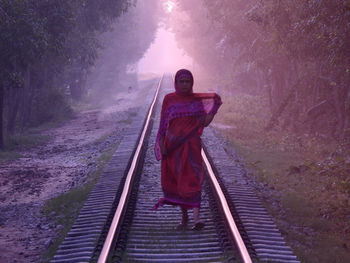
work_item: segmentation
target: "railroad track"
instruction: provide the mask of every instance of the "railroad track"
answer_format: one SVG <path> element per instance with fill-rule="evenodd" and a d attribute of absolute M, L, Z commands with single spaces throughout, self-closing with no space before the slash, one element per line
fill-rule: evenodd
<path fill-rule="evenodd" d="M 223 164 L 223 153 L 216 159 L 208 159 L 206 152 L 202 151 L 207 174 L 203 187 L 201 210 L 201 220 L 205 222 L 205 227 L 202 231 L 184 230 L 176 230 L 175 226 L 181 221 L 181 210 L 167 205 L 155 211 L 151 209 L 162 194 L 160 183 L 160 163 L 155 160 L 153 148 L 159 121 L 160 104 L 164 95 L 173 91 L 173 79 L 166 75 L 159 83 L 155 97 L 149 109 L 148 115 L 133 123 L 120 145 L 85 204 L 71 230 L 57 251 L 52 263 L 71 262 L 235 262 L 285 262 L 294 263 L 299 262 L 285 243 L 277 228 L 256 197 L 237 174 L 231 177 L 226 171 L 224 176 L 220 176 L 220 167 L 228 165 L 232 173 L 231 161 L 225 159 Z M 237 186 L 231 184 L 230 178 L 235 178 Z M 204 137 L 214 136 L 210 132 Z M 189 224 L 193 224 L 191 213 Z M 218 148 L 218 144 L 210 150 Z M 144 119 L 145 126 L 141 127 Z"/>

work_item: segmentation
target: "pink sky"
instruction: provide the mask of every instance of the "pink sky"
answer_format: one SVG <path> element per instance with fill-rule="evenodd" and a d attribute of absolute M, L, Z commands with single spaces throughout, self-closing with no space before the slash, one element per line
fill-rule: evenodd
<path fill-rule="evenodd" d="M 150 47 L 146 52 L 143 58 L 139 61 L 138 65 L 138 69 L 139 73 L 154 73 L 161 74 L 167 72 L 175 73 L 178 69 L 183 68 L 192 69 L 192 59 L 184 53 L 184 51 L 178 48 L 175 38 L 173 33 L 166 30 L 160 26 L 156 35 L 156 39 Z"/>

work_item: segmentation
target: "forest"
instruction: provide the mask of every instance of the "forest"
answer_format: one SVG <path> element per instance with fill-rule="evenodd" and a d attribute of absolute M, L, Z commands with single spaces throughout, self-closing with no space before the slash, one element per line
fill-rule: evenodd
<path fill-rule="evenodd" d="M 139 4 L 135 9 L 136 1 L 126 0 L 104 0 L 100 1 L 84 0 L 50 1 L 22 0 L 24 1 L 0 0 L 0 7 L 0 123 L 0 149 L 6 149 L 6 140 L 19 133 L 23 133 L 27 129 L 60 118 L 68 117 L 72 112 L 71 105 L 97 92 L 104 95 L 100 99 L 108 98 L 113 81 L 125 77 L 128 66 L 132 65 L 142 57 L 154 38 L 157 26 L 157 9 L 159 5 L 156 1 L 149 1 Z M 116 58 L 107 61 L 105 53 Z M 148 34 L 139 34 L 145 30 Z"/>
<path fill-rule="evenodd" d="M 235 0 L 192 1 L 178 0 L 167 25 L 174 33 L 179 44 L 194 60 L 195 87 L 200 90 L 209 90 L 219 93 L 223 99 L 223 104 L 213 125 L 228 139 L 243 158 L 249 174 L 259 182 L 256 188 L 268 208 L 276 217 L 279 225 L 302 262 L 349 262 L 350 173 L 350 2 L 346 0 Z"/>
<path fill-rule="evenodd" d="M 341 141 L 347 146 L 350 133 L 350 94 L 349 90 L 350 64 L 349 2 L 345 0 L 291 1 L 277 0 L 266 2 L 253 0 L 243 1 L 180 1 L 176 4 L 183 10 L 167 20 L 167 25 L 176 35 L 179 45 L 195 60 L 197 72 L 210 77 L 213 84 L 219 83 L 222 90 L 229 93 L 243 91 L 248 94 L 262 94 L 268 101 L 271 116 L 265 127 L 266 132 L 277 126 L 290 130 L 297 134 L 313 134 L 325 138 L 331 137 Z M 94 89 L 92 82 L 87 80 L 94 68 L 102 64 L 103 54 L 101 46 L 112 47 L 118 60 L 110 63 L 118 63 L 116 77 L 126 71 L 126 67 L 139 60 L 154 38 L 154 33 L 157 26 L 156 5 L 153 0 L 143 6 L 150 11 L 140 20 L 147 20 L 148 28 L 135 28 L 132 14 L 125 16 L 116 26 L 115 21 L 134 1 L 115 1 L 111 0 L 95 1 L 78 0 L 72 1 L 18 1 L 0 0 L 1 19 L 0 110 L 0 147 L 4 148 L 4 137 L 61 115 L 69 114 L 69 99 L 78 100 Z M 133 40 L 136 30 L 143 30 L 151 33 Z"/>
<path fill-rule="evenodd" d="M 262 94 L 267 98 L 272 115 L 265 127 L 267 131 L 279 125 L 286 129 L 290 129 L 297 133 L 309 133 L 341 139 L 349 138 L 350 134 L 350 62 L 350 2 L 345 0 L 313 0 L 303 1 L 299 0 L 247 1 L 205 1 L 201 6 L 200 1 L 177 1 L 184 13 L 173 19 L 172 26 L 182 47 L 196 60 L 199 70 L 208 76 L 216 76 L 215 83 L 221 83 L 224 91 L 233 92 L 239 90 L 249 94 Z"/>
<path fill-rule="evenodd" d="M 162 27 L 174 34 L 179 48 L 193 60 L 192 71 L 194 75 L 195 91 L 217 92 L 224 102 L 212 124 L 242 157 L 248 175 L 256 181 L 255 189 L 276 220 L 286 239 L 303 262 L 348 262 L 350 258 L 350 51 L 350 0 L 342 0 L 143 0 L 0 0 L 0 153 L 1 163 L 9 162 L 6 155 L 11 149 L 12 139 L 46 123 L 71 119 L 80 103 L 100 105 L 114 103 L 112 94 L 126 83 L 133 83 L 137 77 L 137 64 L 155 40 L 158 28 Z"/>

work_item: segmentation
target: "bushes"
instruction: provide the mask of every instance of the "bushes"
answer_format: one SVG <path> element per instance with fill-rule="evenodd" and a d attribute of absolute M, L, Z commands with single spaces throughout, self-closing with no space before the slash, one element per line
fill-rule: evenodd
<path fill-rule="evenodd" d="M 284 122 L 295 130 L 302 131 L 313 125 L 310 133 L 321 133 L 326 136 L 333 136 L 339 139 L 349 137 L 350 119 L 350 73 L 349 64 L 350 52 L 349 45 L 350 23 L 349 0 L 323 0 L 315 1 L 293 0 L 280 0 L 262 1 L 252 0 L 192 1 L 178 0 L 178 5 L 174 9 L 170 25 L 176 33 L 176 38 L 181 46 L 196 63 L 195 76 L 200 72 L 203 76 L 215 76 L 216 81 L 215 85 L 230 86 L 231 92 L 244 90 L 252 95 L 263 94 L 269 98 L 269 106 L 262 110 L 273 111 L 272 120 L 265 125 L 271 130 L 277 127 L 278 122 Z M 316 112 L 320 113 L 306 119 L 302 119 L 307 112 Z"/>
<path fill-rule="evenodd" d="M 66 86 L 78 79 L 83 79 L 88 68 L 94 64 L 99 46 L 98 36 L 103 32 L 130 6 L 130 0 L 117 1 L 113 0 L 93 1 L 74 0 L 48 1 L 23 0 L 18 1 L 0 0 L 0 48 L 3 52 L 0 52 L 0 149 L 3 148 L 4 123 L 8 122 L 9 132 L 13 134 L 18 126 L 22 129 L 29 124 L 52 120 L 56 113 L 59 118 L 71 112 L 59 90 L 62 86 Z M 3 102 L 13 90 L 20 89 L 20 100 L 12 99 Z M 5 104 L 13 115 L 3 116 Z M 75 77 L 71 77 L 69 73 L 74 70 Z M 47 86 L 57 91 L 46 90 Z"/>
<path fill-rule="evenodd" d="M 72 116 L 73 111 L 71 107 L 68 103 L 64 95 L 58 90 L 49 90 L 39 95 L 35 101 L 33 106 L 34 110 L 31 121 L 30 120 L 31 125 L 37 125 L 42 123 L 59 119 L 63 119 Z"/>

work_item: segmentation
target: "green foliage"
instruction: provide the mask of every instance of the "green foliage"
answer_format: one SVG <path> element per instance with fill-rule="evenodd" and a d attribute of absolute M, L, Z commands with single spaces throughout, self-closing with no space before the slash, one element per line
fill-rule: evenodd
<path fill-rule="evenodd" d="M 50 137 L 49 136 L 37 135 L 34 134 L 30 131 L 25 132 L 27 133 L 22 134 L 10 135 L 5 135 L 4 149 L 0 150 L 0 163 L 4 160 L 9 160 L 16 159 L 21 157 L 21 155 L 18 151 L 18 149 L 28 149 L 44 143 L 48 141 Z"/>
<path fill-rule="evenodd" d="M 156 31 L 158 26 L 160 11 L 160 1 L 156 0 L 151 0 L 147 1 L 138 1 L 136 5 L 129 7 L 127 12 L 123 13 L 116 22 L 111 26 L 110 30 L 101 35 L 101 43 L 102 47 L 95 65 L 88 77 L 87 83 L 92 99 L 98 99 L 100 103 L 104 103 L 112 98 L 115 93 L 116 88 L 125 87 L 125 79 L 129 83 L 136 82 L 132 79 L 132 74 L 135 74 L 135 67 L 137 63 L 142 57 L 155 38 Z"/>
<path fill-rule="evenodd" d="M 0 153 L 0 165 L 3 160 L 7 161 L 5 160 L 11 160 L 16 159 L 22 156 L 16 152 L 4 150 L 1 150 Z"/>
<path fill-rule="evenodd" d="M 349 164 L 348 149 L 350 137 L 345 135 L 350 123 L 350 72 L 349 68 L 350 60 L 350 6 L 348 0 L 278 0 L 264 1 L 252 0 L 240 1 L 222 0 L 204 1 L 196 0 L 190 1 L 178 0 L 177 8 L 169 22 L 182 46 L 196 61 L 195 76 L 204 80 L 202 86 L 221 85 L 216 91 L 223 97 L 223 104 L 215 119 L 217 126 L 235 145 L 258 182 L 257 186 L 267 206 L 277 219 L 280 227 L 302 262 L 346 262 L 350 261 L 349 218 Z M 264 129 L 273 115 L 276 120 L 275 128 L 268 132 Z M 338 141 L 334 144 L 331 137 L 336 137 Z M 340 139 L 343 144 L 338 147 Z"/>
<path fill-rule="evenodd" d="M 6 120 L 5 122 L 0 118 L 1 123 L 18 123 L 20 127 L 27 126 L 29 121 L 34 119 L 37 123 L 50 120 L 57 114 L 66 114 L 68 108 L 59 92 L 47 91 L 47 89 L 58 90 L 77 82 L 84 84 L 88 70 L 95 62 L 99 45 L 98 36 L 109 28 L 116 18 L 126 11 L 130 4 L 130 0 L 104 0 L 100 1 L 84 0 L 40 1 L 32 0 L 0 0 L 0 51 L 0 81 L 1 89 L 5 88 L 5 94 L 0 93 L 0 102 L 5 97 L 5 110 L 0 112 L 7 112 L 9 116 L 3 116 Z M 11 89 L 22 89 L 19 96 L 11 97 Z M 77 94 L 76 98 L 81 98 L 84 93 L 83 88 L 77 90 L 82 94 Z M 11 130 L 16 126 L 11 125 Z M 0 125 L 2 130 L 4 125 Z"/>
<path fill-rule="evenodd" d="M 62 225 L 63 227 L 59 232 L 57 237 L 52 245 L 43 253 L 42 257 L 44 262 L 48 262 L 54 255 L 58 247 L 62 242 L 73 224 L 76 218 L 79 214 L 80 209 L 83 207 L 84 203 L 95 184 L 103 171 L 104 166 L 110 159 L 119 146 L 119 142 L 118 142 L 100 156 L 97 160 L 97 168 L 92 172 L 88 175 L 88 182 L 83 185 L 83 186 L 71 189 L 71 190 L 57 197 L 51 199 L 47 201 L 42 209 L 42 214 L 47 217 L 50 217 L 55 220 L 56 225 Z M 103 140 L 106 138 L 104 137 L 99 140 Z"/>
<path fill-rule="evenodd" d="M 10 136 L 6 139 L 6 149 L 11 151 L 16 150 L 19 148 L 22 149 L 28 149 L 44 143 L 48 141 L 50 137 L 49 136 L 37 135 L 30 133 L 32 132 L 28 132 L 25 134 Z"/>
<path fill-rule="evenodd" d="M 49 216 L 49 214 L 53 212 L 55 213 L 56 223 L 58 225 L 62 225 L 63 227 L 60 231 L 57 238 L 52 246 L 43 254 L 44 262 L 47 262 L 55 253 L 59 245 L 64 239 L 66 234 L 70 229 L 79 213 L 79 212 L 82 207 L 96 180 L 96 179 L 92 181 L 79 188 L 75 188 L 66 193 L 61 195 L 46 202 L 45 206 L 42 211 L 45 216 Z"/>
<path fill-rule="evenodd" d="M 47 122 L 52 121 L 56 119 L 65 119 L 71 117 L 73 113 L 72 109 L 68 103 L 66 98 L 60 91 L 56 90 L 47 90 L 35 99 L 35 104 L 33 108 L 34 112 L 33 117 L 34 117 L 31 121 L 31 125 L 36 125 Z"/>
<path fill-rule="evenodd" d="M 347 262 L 350 258 L 349 252 L 346 248 L 350 243 L 348 236 L 350 230 L 349 219 L 350 204 L 349 200 L 350 190 L 350 158 L 340 146 L 330 144 L 308 136 L 297 136 L 276 130 L 269 133 L 261 132 L 265 117 L 262 110 L 268 102 L 263 100 L 259 101 L 256 97 L 243 94 L 236 94 L 235 98 L 226 98 L 213 124 L 218 129 L 228 138 L 244 161 L 249 173 L 256 179 L 258 192 L 270 212 L 276 219 L 280 229 L 302 262 Z M 336 259 L 332 259 L 335 252 L 339 255 Z"/>
<path fill-rule="evenodd" d="M 270 110 L 283 127 L 316 133 L 318 128 L 314 121 L 325 123 L 325 127 L 320 133 L 339 138 L 346 136 L 350 121 L 350 98 L 349 94 L 350 72 L 350 23 L 349 1 L 343 0 L 307 0 L 284 0 L 262 1 L 252 0 L 192 1 L 178 0 L 177 10 L 169 22 L 182 46 L 197 62 L 195 75 L 203 76 L 214 85 L 220 84 L 227 93 L 241 91 L 251 94 L 263 94 L 269 101 L 269 106 L 264 111 Z M 323 101 L 328 101 L 332 106 L 325 108 L 316 116 L 310 116 L 309 111 Z M 279 110 L 281 105 L 286 102 L 286 106 Z M 334 120 L 334 122 L 324 121 L 323 119 Z"/>

